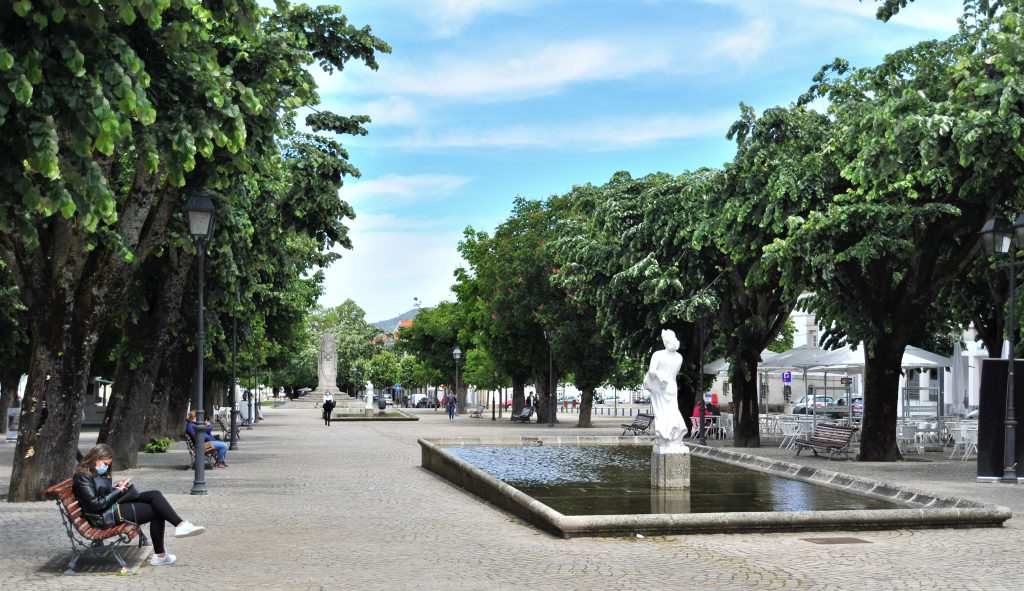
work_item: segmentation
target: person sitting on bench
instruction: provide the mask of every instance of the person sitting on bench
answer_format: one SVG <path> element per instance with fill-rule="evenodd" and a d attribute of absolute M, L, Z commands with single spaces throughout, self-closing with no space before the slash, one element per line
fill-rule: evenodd
<path fill-rule="evenodd" d="M 155 552 L 149 563 L 154 566 L 175 564 L 176 556 L 166 552 L 164 544 L 165 522 L 175 526 L 175 537 L 179 538 L 200 535 L 205 529 L 179 517 L 160 491 L 154 490 L 138 492 L 130 477 L 119 480 L 116 486 L 112 484 L 112 474 L 110 467 L 112 460 L 112 450 L 105 444 L 98 444 L 87 452 L 74 472 L 72 490 L 81 507 L 86 521 L 94 527 L 105 529 L 126 522 L 139 524 L 150 523 L 150 536 Z"/>
<path fill-rule="evenodd" d="M 210 433 L 210 421 L 206 419 L 205 424 L 207 427 L 204 433 L 204 442 L 202 446 L 196 442 L 196 449 L 199 450 L 205 448 L 205 442 L 210 442 L 216 450 L 217 454 L 216 459 L 215 468 L 227 468 L 225 460 L 229 445 L 227 443 L 216 438 Z M 197 415 L 196 411 L 190 411 L 187 415 L 186 433 L 195 441 L 196 437 L 196 432 L 195 427 L 197 419 Z"/>

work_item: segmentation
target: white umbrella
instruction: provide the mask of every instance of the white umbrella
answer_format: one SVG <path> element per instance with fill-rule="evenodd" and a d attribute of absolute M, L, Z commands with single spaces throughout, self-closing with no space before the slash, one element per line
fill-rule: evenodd
<path fill-rule="evenodd" d="M 703 369 L 705 374 L 715 374 L 721 372 L 727 372 L 730 368 L 730 363 L 723 358 L 720 358 L 704 365 Z M 779 355 L 766 349 L 762 351 L 760 356 L 759 369 L 761 368 L 762 364 Z"/>
<path fill-rule="evenodd" d="M 964 359 L 961 346 L 959 341 L 954 343 L 952 359 L 951 380 L 952 399 L 956 405 L 963 404 L 965 408 L 968 403 L 964 379 L 963 365 Z M 966 408 L 962 411 L 966 413 Z"/>
<path fill-rule="evenodd" d="M 848 346 L 829 352 L 817 358 L 812 368 L 817 369 L 842 370 L 852 373 L 861 373 L 865 364 L 864 346 L 862 342 L 855 351 Z M 929 368 L 950 367 L 954 365 L 952 359 L 912 346 L 907 346 L 901 361 L 901 368 Z"/>

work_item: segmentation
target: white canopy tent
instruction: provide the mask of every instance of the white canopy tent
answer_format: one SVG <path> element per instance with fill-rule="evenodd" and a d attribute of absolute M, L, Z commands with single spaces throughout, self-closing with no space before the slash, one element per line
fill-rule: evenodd
<path fill-rule="evenodd" d="M 864 372 L 865 362 L 864 346 L 862 342 L 855 351 L 848 345 L 819 357 L 813 369 L 828 371 L 839 371 L 849 374 L 858 374 Z M 936 369 L 943 370 L 954 366 L 953 359 L 936 354 L 914 346 L 906 346 L 900 365 L 904 369 Z M 931 408 L 930 401 L 922 405 L 913 401 L 920 400 L 921 392 L 934 390 L 934 388 L 918 388 L 905 384 L 899 395 L 900 404 L 903 409 L 904 416 L 910 416 L 916 407 L 920 413 L 924 407 Z M 934 399 L 936 416 L 944 413 L 944 394 L 940 387 Z M 939 384 L 943 383 L 940 375 Z"/>

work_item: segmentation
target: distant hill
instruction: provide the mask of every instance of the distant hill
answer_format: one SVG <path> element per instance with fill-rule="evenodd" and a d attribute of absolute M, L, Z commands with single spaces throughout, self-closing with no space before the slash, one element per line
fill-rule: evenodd
<path fill-rule="evenodd" d="M 374 326 L 379 328 L 387 333 L 394 332 L 400 321 L 414 319 L 417 315 L 419 311 L 418 309 L 412 309 L 394 318 L 373 323 Z"/>

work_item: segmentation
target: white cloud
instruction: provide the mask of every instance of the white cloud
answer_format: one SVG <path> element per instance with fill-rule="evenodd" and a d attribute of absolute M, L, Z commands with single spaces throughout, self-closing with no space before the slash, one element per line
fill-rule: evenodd
<path fill-rule="evenodd" d="M 771 22 L 763 19 L 757 19 L 745 24 L 742 29 L 721 36 L 713 42 L 708 52 L 710 56 L 724 56 L 736 62 L 747 62 L 757 60 L 765 51 L 773 39 L 774 27 Z"/>
<path fill-rule="evenodd" d="M 386 200 L 406 203 L 426 198 L 436 198 L 448 196 L 454 193 L 470 181 L 469 177 L 455 175 L 437 174 L 402 175 L 388 174 L 378 178 L 366 180 L 360 179 L 345 185 L 341 191 L 341 197 L 351 203 L 368 200 Z"/>
<path fill-rule="evenodd" d="M 342 258 L 325 270 L 324 294 L 320 299 L 321 304 L 328 307 L 335 306 L 350 298 L 363 308 L 369 321 L 378 321 L 392 317 L 413 307 L 413 298 L 419 298 L 425 306 L 432 306 L 445 299 L 454 300 L 450 287 L 454 282 L 454 269 L 465 264 L 457 250 L 457 244 L 463 238 L 461 233 L 448 231 L 440 232 L 430 229 L 399 231 L 388 231 L 361 228 L 358 217 L 353 224 L 352 240 L 354 247 L 352 251 L 342 251 Z"/>
<path fill-rule="evenodd" d="M 670 54 L 657 45 L 628 42 L 611 43 L 601 40 L 579 40 L 525 49 L 519 46 L 492 51 L 490 55 L 468 58 L 452 55 L 437 57 L 430 64 L 413 61 L 382 60 L 380 71 L 369 75 L 355 72 L 332 76 L 316 75 L 323 95 L 335 94 L 347 89 L 361 93 L 395 95 L 409 95 L 447 99 L 518 100 L 552 93 L 572 84 L 594 81 L 621 79 L 666 68 L 672 62 Z"/>
<path fill-rule="evenodd" d="M 425 25 L 429 26 L 434 36 L 443 38 L 457 35 L 465 27 L 483 13 L 492 12 L 512 13 L 524 11 L 538 2 L 527 0 L 419 0 L 416 11 Z"/>
<path fill-rule="evenodd" d="M 421 123 L 425 118 L 421 110 L 409 100 L 398 96 L 389 96 L 353 107 L 352 112 L 370 115 L 373 125 L 393 126 L 398 125 L 408 125 Z"/>
<path fill-rule="evenodd" d="M 493 147 L 498 148 L 543 148 L 547 149 L 570 148 L 591 151 L 600 151 L 645 146 L 664 141 L 722 134 L 737 117 L 734 110 L 698 116 L 672 114 L 657 116 L 648 115 L 576 122 L 572 124 L 518 126 L 487 130 L 447 132 L 436 134 L 421 131 L 407 137 L 381 142 L 382 146 L 412 149 Z"/>

